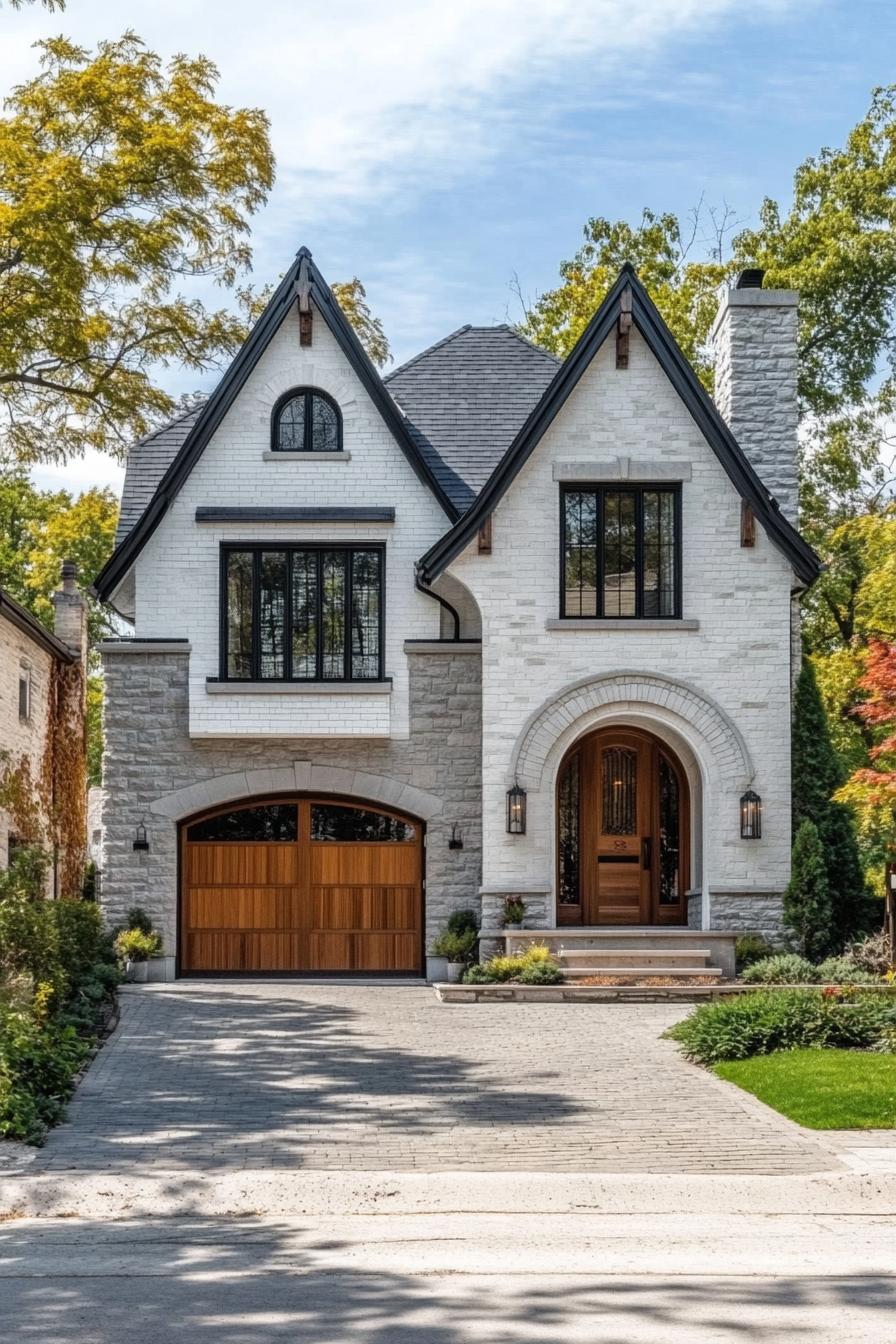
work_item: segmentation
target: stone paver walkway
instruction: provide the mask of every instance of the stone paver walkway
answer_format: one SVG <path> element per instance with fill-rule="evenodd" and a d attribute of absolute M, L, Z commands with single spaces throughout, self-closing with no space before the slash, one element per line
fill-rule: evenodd
<path fill-rule="evenodd" d="M 124 992 L 120 1027 L 97 1058 L 75 1096 L 67 1123 L 54 1131 L 29 1172 L 237 1171 L 264 1168 L 375 1171 L 502 1171 L 800 1173 L 837 1169 L 840 1164 L 829 1148 L 681 1059 L 675 1047 L 659 1036 L 686 1008 L 661 1004 L 536 1004 L 440 1005 L 427 988 L 270 982 L 185 982 Z"/>

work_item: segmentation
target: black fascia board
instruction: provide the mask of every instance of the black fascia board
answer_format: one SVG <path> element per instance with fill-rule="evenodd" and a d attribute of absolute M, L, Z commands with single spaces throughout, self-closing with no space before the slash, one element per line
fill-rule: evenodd
<path fill-rule="evenodd" d="M 820 559 L 797 530 L 783 515 L 740 448 L 711 398 L 703 387 L 631 266 L 627 262 L 592 320 L 464 517 L 425 553 L 417 565 L 429 583 L 433 581 L 473 538 L 531 454 L 615 325 L 619 300 L 626 287 L 632 288 L 632 319 L 740 495 L 749 502 L 776 546 L 785 553 L 803 583 L 812 584 L 820 572 Z"/>
<path fill-rule="evenodd" d="M 148 541 L 284 319 L 296 299 L 296 285 L 303 263 L 307 270 L 310 296 L 420 480 L 432 490 L 451 523 L 460 515 L 421 456 L 402 417 L 350 325 L 314 263 L 307 248 L 302 247 L 264 311 L 207 402 L 181 448 L 166 471 L 144 513 L 95 579 L 90 591 L 101 600 L 108 600 Z"/>
<path fill-rule="evenodd" d="M 353 507 L 349 506 L 319 507 L 230 507 L 200 506 L 195 511 L 196 523 L 239 522 L 371 522 L 391 523 L 395 521 L 395 509 L 391 507 Z"/>

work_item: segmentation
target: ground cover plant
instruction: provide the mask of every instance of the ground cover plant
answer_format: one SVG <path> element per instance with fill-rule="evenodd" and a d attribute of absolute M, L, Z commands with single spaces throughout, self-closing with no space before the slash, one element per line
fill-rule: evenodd
<path fill-rule="evenodd" d="M 119 978 L 114 953 L 95 904 L 81 899 L 50 900 L 45 897 L 46 856 L 37 849 L 24 849 L 14 857 L 7 872 L 0 873 L 0 1137 L 40 1143 L 49 1126 L 61 1120 L 76 1075 L 92 1051 Z"/>
<path fill-rule="evenodd" d="M 563 978 L 560 966 L 544 944 L 533 944 L 517 953 L 509 955 L 496 955 L 484 963 L 471 965 L 464 974 L 463 982 L 470 984 L 502 983 L 511 982 L 531 985 L 544 984 L 548 985 L 561 983 Z"/>
<path fill-rule="evenodd" d="M 896 1128 L 896 1059 L 893 1055 L 856 1050 L 812 1048 L 786 1051 L 716 1064 L 713 1069 L 719 1077 L 734 1083 L 801 1125 L 814 1129 L 865 1128 Z"/>

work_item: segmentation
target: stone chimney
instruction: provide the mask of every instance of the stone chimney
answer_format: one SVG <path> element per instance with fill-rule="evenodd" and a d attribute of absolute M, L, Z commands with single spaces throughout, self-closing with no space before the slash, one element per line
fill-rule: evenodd
<path fill-rule="evenodd" d="M 55 635 L 66 644 L 85 667 L 87 652 L 87 616 L 85 600 L 77 585 L 77 564 L 69 559 L 63 562 L 61 570 L 61 588 L 53 593 L 52 598 L 55 610 L 54 629 Z"/>
<path fill-rule="evenodd" d="M 798 292 L 762 288 L 763 271 L 749 270 L 740 273 L 734 288 L 724 290 L 710 336 L 715 356 L 715 402 L 749 461 L 779 505 L 783 515 L 796 525 L 798 517 L 797 448 L 798 411 L 797 384 Z"/>

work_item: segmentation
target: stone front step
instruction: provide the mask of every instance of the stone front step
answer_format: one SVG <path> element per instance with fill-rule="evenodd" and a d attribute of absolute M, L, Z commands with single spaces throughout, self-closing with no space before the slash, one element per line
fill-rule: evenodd
<path fill-rule="evenodd" d="M 704 977 L 712 979 L 722 979 L 721 968 L 701 964 L 665 966 L 652 966 L 648 964 L 618 965 L 607 964 L 593 965 L 577 964 L 573 966 L 564 965 L 561 961 L 561 968 L 565 980 L 573 981 L 593 977 L 606 977 L 623 978 L 628 981 L 661 978 L 681 978 Z"/>
<path fill-rule="evenodd" d="M 620 927 L 573 927 L 540 929 L 502 930 L 496 934 L 483 932 L 483 937 L 500 937 L 508 953 L 517 952 L 534 943 L 547 945 L 560 962 L 566 979 L 579 979 L 594 975 L 623 976 L 629 980 L 638 978 L 710 976 L 714 979 L 733 980 L 735 975 L 735 951 L 736 933 L 656 926 Z"/>

